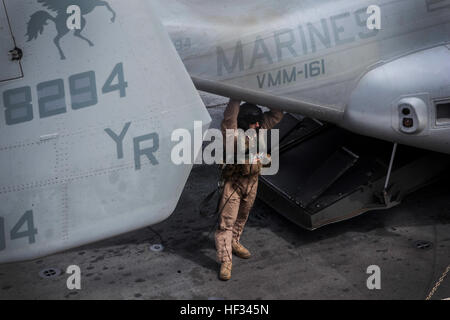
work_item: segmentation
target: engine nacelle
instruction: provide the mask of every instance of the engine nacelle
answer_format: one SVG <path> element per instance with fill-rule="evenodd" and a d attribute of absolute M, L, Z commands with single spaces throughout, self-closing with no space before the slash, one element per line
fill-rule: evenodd
<path fill-rule="evenodd" d="M 445 45 L 413 53 L 376 67 L 364 75 L 353 92 L 344 116 L 344 127 L 357 133 L 403 144 L 450 154 L 450 46 Z"/>

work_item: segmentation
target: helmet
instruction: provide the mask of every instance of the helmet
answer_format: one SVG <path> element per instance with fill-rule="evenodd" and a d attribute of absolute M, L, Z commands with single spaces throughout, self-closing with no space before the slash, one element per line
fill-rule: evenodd
<path fill-rule="evenodd" d="M 244 103 L 244 104 L 240 106 L 240 110 L 238 116 L 238 127 L 244 130 L 248 130 L 250 126 L 250 124 L 253 124 L 257 122 L 262 122 L 263 118 L 263 113 L 261 109 L 257 106 L 253 104 L 248 103 Z"/>

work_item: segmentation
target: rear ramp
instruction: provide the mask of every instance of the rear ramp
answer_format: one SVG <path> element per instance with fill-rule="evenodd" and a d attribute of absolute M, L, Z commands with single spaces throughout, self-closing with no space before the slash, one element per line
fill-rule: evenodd
<path fill-rule="evenodd" d="M 354 217 L 368 211 L 385 209 L 398 205 L 405 196 L 436 180 L 450 165 L 450 156 L 399 145 L 394 158 L 391 175 L 387 178 L 393 151 L 392 143 L 357 135 L 343 129 L 308 118 L 286 114 L 283 120 L 276 128 L 280 129 L 280 170 L 275 176 L 260 176 L 258 196 L 262 201 L 293 222 L 309 230 L 313 230 L 325 225 Z M 386 180 L 389 180 L 385 190 Z"/>

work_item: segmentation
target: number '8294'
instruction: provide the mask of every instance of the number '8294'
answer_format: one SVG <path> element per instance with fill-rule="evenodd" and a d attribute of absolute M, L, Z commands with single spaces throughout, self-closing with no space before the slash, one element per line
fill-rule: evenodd
<path fill-rule="evenodd" d="M 3 102 L 5 109 L 5 119 L 6 125 L 15 125 L 33 120 L 34 116 L 31 89 L 29 86 L 8 90 L 3 93 Z M 38 108 L 40 118 L 46 118 L 67 112 L 66 97 L 63 78 L 39 83 L 37 86 Z M 96 78 L 94 70 L 81 73 L 69 76 L 69 82 L 71 105 L 72 110 L 76 110 L 96 105 L 98 101 Z M 102 94 L 118 91 L 121 98 L 126 97 L 126 89 L 128 85 L 124 78 L 123 63 L 118 63 L 110 74 L 102 88 Z"/>

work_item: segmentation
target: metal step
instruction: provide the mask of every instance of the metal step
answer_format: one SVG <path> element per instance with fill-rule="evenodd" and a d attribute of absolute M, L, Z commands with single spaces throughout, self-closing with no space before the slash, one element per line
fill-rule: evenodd
<path fill-rule="evenodd" d="M 312 172 L 310 176 L 303 182 L 299 183 L 298 190 L 295 199 L 304 208 L 321 196 L 324 192 L 356 163 L 359 157 L 345 148 L 344 146 L 335 151 L 331 156 L 324 160 L 316 170 Z"/>

